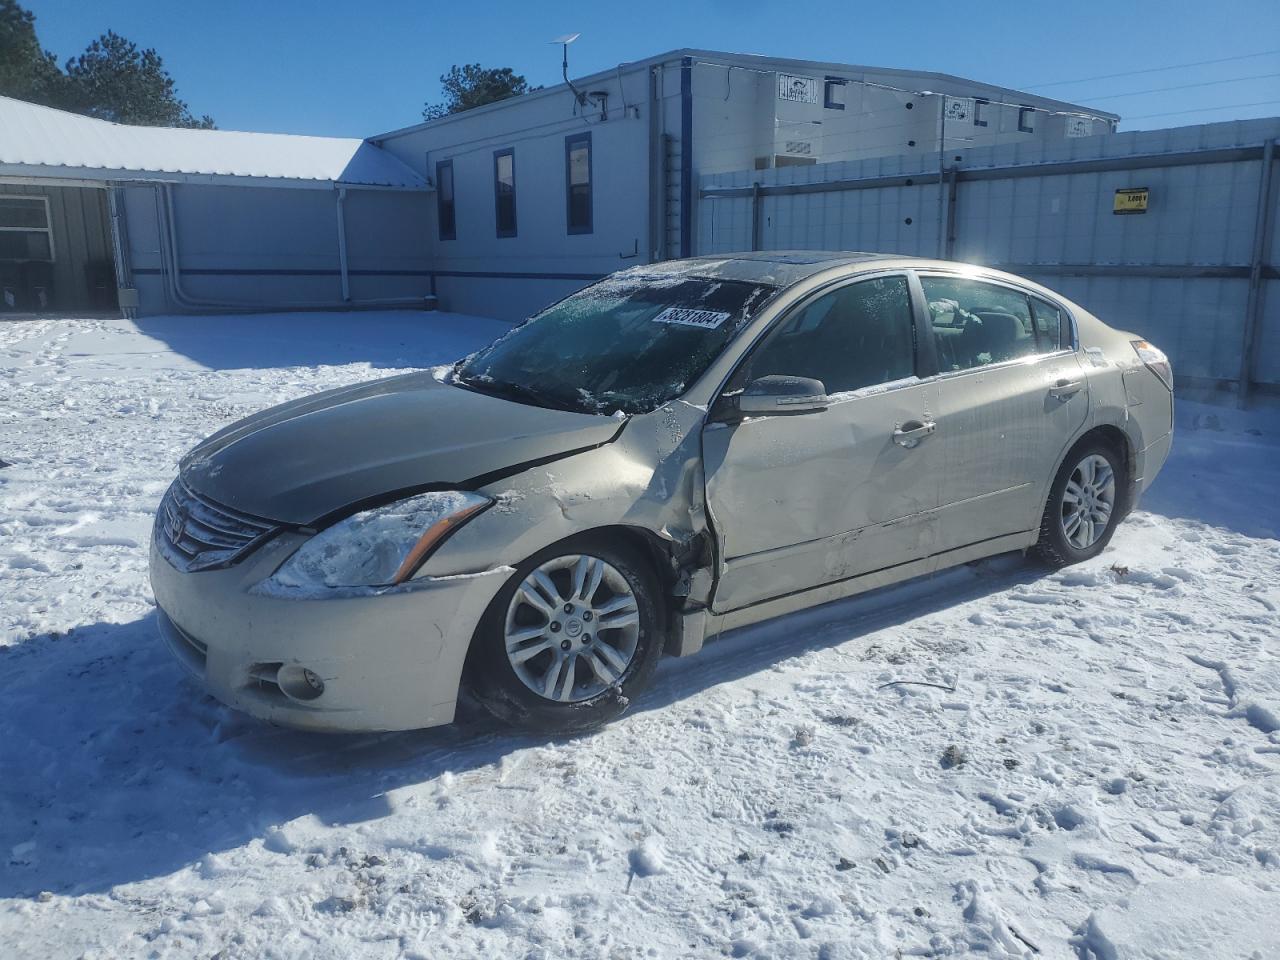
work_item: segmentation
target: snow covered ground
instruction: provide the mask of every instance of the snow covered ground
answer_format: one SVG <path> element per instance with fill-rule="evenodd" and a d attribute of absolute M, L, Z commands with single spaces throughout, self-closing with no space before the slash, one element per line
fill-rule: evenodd
<path fill-rule="evenodd" d="M 276 730 L 233 713 L 195 691 L 157 640 L 145 566 L 150 518 L 182 452 L 215 428 L 265 405 L 319 389 L 454 358 L 506 329 L 495 321 L 441 314 L 363 314 L 0 323 L 0 955 L 7 957 L 758 957 L 1026 956 L 1267 958 L 1280 956 L 1280 416 L 1182 403 L 1173 458 L 1146 500 L 1098 560 L 1054 574 L 1012 555 L 750 629 L 660 669 L 655 687 L 608 730 L 558 743 L 509 734 L 477 716 L 449 729 L 386 736 L 326 737 Z"/>

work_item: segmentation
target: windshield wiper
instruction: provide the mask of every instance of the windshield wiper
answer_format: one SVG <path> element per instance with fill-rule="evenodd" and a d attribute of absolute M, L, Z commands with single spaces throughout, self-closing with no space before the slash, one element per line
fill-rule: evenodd
<path fill-rule="evenodd" d="M 525 385 L 512 382 L 468 378 L 455 372 L 453 382 L 468 389 L 497 397 L 542 407 L 580 413 L 586 412 L 581 406 Z"/>

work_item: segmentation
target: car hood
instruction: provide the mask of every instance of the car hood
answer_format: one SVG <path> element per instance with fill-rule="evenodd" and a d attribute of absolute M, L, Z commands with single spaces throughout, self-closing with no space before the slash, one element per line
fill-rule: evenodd
<path fill-rule="evenodd" d="M 233 424 L 205 440 L 183 459 L 179 471 L 189 488 L 223 505 L 263 518 L 298 525 L 313 524 L 358 505 L 435 485 L 458 485 L 523 464 L 552 459 L 609 442 L 623 426 L 617 419 L 519 404 L 440 382 L 428 371 L 335 389 L 271 408 Z"/>

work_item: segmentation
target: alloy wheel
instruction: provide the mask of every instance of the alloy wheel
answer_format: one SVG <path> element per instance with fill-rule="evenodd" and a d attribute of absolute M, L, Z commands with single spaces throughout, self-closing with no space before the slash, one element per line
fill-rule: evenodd
<path fill-rule="evenodd" d="M 509 603 L 505 619 L 504 640 L 508 660 L 517 677 L 529 689 L 544 699 L 564 703 L 583 702 L 620 683 L 636 654 L 640 632 L 639 606 L 633 587 L 618 569 L 601 559 L 586 554 L 572 554 L 550 559 L 533 570 L 520 584 Z"/>
<path fill-rule="evenodd" d="M 1092 453 L 1078 464 L 1069 477 L 1063 494 L 1061 513 L 1062 530 L 1068 542 L 1077 549 L 1084 550 L 1096 544 L 1106 530 L 1115 507 L 1116 483 L 1114 471 L 1106 458 Z"/>

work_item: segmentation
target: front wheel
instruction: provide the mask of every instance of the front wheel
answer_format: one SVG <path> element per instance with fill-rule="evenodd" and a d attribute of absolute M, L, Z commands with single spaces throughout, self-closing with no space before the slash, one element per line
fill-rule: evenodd
<path fill-rule="evenodd" d="M 661 655 L 662 639 L 656 582 L 646 562 L 634 551 L 595 537 L 580 537 L 543 551 L 523 563 L 490 605 L 480 623 L 469 668 L 471 693 L 492 713 L 515 726 L 566 734 L 594 728 L 621 714 L 650 679 Z"/>
<path fill-rule="evenodd" d="M 1039 540 L 1035 548 L 1040 557 L 1053 566 L 1064 566 L 1092 558 L 1105 549 L 1123 512 L 1124 466 L 1114 450 L 1108 445 L 1099 441 L 1085 441 L 1068 454 L 1052 486 L 1042 521 Z"/>

